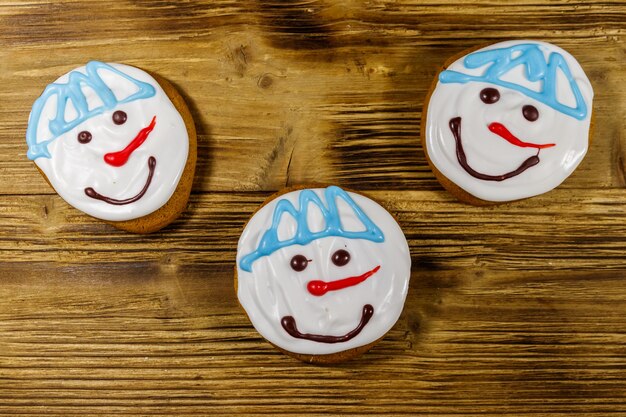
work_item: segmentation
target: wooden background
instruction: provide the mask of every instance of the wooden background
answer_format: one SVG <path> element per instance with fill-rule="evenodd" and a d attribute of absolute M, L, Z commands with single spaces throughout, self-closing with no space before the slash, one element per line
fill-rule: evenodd
<path fill-rule="evenodd" d="M 27 415 L 349 415 L 564 415 L 626 415 L 626 65 L 626 4 L 622 1 L 470 1 L 452 5 L 442 0 L 252 1 L 0 1 L 0 414 Z M 369 192 L 398 217 L 410 244 L 414 266 L 405 311 L 396 326 L 378 346 L 357 360 L 335 367 L 305 365 L 277 352 L 260 338 L 237 305 L 232 276 L 236 244 L 244 222 L 267 195 L 283 187 L 312 181 L 337 184 Z M 577 56 L 596 89 L 594 143 L 578 170 L 559 189 L 524 202 L 478 209 L 458 203 L 439 186 L 427 165 L 419 140 L 423 98 L 440 64 L 465 48 L 511 38 L 534 38 L 556 43 Z M 149 69 L 174 82 L 189 103 L 199 131 L 199 163 L 189 208 L 178 221 L 158 234 L 138 236 L 118 231 L 71 208 L 52 191 L 26 157 L 25 132 L 30 107 L 48 82 L 91 59 L 121 62 Z"/>

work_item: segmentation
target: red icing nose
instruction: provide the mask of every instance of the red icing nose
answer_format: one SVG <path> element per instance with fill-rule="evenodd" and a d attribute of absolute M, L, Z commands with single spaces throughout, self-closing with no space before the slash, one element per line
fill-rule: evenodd
<path fill-rule="evenodd" d="M 119 167 L 125 164 L 132 153 L 140 146 L 144 143 L 148 136 L 154 128 L 156 123 L 156 116 L 154 116 L 149 126 L 146 127 L 139 131 L 135 138 L 122 150 L 117 152 L 110 153 L 104 154 L 104 161 L 108 164 L 117 167 Z"/>
<path fill-rule="evenodd" d="M 514 136 L 502 123 L 494 122 L 488 125 L 489 130 L 494 133 L 501 137 L 513 145 L 526 148 L 530 147 L 531 148 L 542 149 L 555 146 L 555 143 L 543 144 L 537 144 L 533 143 L 525 142 Z"/>
<path fill-rule="evenodd" d="M 307 288 L 310 293 L 315 296 L 321 296 L 325 294 L 329 291 L 333 291 L 342 289 L 359 284 L 376 273 L 380 269 L 380 265 L 361 275 L 328 282 L 317 280 L 311 281 L 307 284 Z"/>

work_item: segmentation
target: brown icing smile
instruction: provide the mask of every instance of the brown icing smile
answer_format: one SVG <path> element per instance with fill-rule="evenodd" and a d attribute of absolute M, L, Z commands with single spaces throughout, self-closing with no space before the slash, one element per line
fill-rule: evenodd
<path fill-rule="evenodd" d="M 288 334 L 295 338 L 303 339 L 323 343 L 337 343 L 346 342 L 357 336 L 367 324 L 373 315 L 374 313 L 374 309 L 372 305 L 366 304 L 363 308 L 361 320 L 360 321 L 356 328 L 341 336 L 323 335 L 312 334 L 308 333 L 304 334 L 298 331 L 295 319 L 293 316 L 286 316 L 282 318 L 281 323 L 282 326 Z"/>
<path fill-rule="evenodd" d="M 518 175 L 522 173 L 529 168 L 536 165 L 540 162 L 538 155 L 540 149 L 538 149 L 538 153 L 526 159 L 516 170 L 500 175 L 490 175 L 481 173 L 475 170 L 468 164 L 461 138 L 461 117 L 455 117 L 450 120 L 449 125 L 455 139 L 456 145 L 456 152 L 457 158 L 460 164 L 465 171 L 472 176 L 478 179 L 489 181 L 502 181 Z"/>
<path fill-rule="evenodd" d="M 122 200 L 116 199 L 110 197 L 104 196 L 96 192 L 92 187 L 88 187 L 84 190 L 86 195 L 92 198 L 103 201 L 109 204 L 116 205 L 124 205 L 132 203 L 137 201 L 144 196 L 150 185 L 152 180 L 156 164 L 156 157 L 150 156 L 148 160 L 149 175 L 145 184 L 142 190 L 136 195 L 130 198 Z"/>

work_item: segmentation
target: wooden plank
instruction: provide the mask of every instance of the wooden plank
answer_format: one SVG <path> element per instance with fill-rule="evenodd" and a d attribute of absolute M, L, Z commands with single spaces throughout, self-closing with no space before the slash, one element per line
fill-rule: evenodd
<path fill-rule="evenodd" d="M 479 410 L 512 414 L 575 412 L 601 413 L 626 407 L 623 391 L 626 337 L 622 329 L 626 313 L 613 307 L 626 301 L 626 287 L 622 272 L 556 272 L 552 274 L 489 272 L 476 268 L 463 275 L 449 271 L 422 271 L 413 274 L 407 308 L 396 326 L 383 341 L 368 354 L 348 364 L 331 367 L 305 366 L 275 351 L 255 333 L 234 300 L 231 272 L 218 266 L 183 266 L 175 271 L 135 265 L 87 265 L 51 269 L 12 265 L 12 271 L 3 271 L 4 284 L 0 289 L 0 298 L 11 308 L 0 313 L 0 412 L 43 407 L 53 413 L 78 414 L 86 406 L 95 413 L 132 412 L 129 402 L 147 414 L 201 411 L 243 413 L 287 412 L 303 405 L 312 413 L 471 414 Z"/>
<path fill-rule="evenodd" d="M 180 21 L 166 36 L 148 36 L 153 30 L 162 33 L 164 18 L 154 19 L 150 13 L 175 13 L 168 7 L 145 8 L 124 31 L 111 33 L 106 42 L 96 41 L 101 32 L 89 29 L 87 37 L 76 41 L 74 29 L 43 40 L 23 44 L 6 37 L 15 46 L 2 54 L 3 66 L 0 82 L 7 87 L 0 94 L 0 101 L 12 104 L 0 109 L 4 122 L 0 134 L 0 194 L 49 193 L 51 189 L 26 160 L 24 137 L 28 111 L 44 86 L 66 71 L 92 58 L 123 62 L 148 68 L 171 80 L 188 100 L 198 126 L 200 146 L 195 191 L 276 190 L 287 184 L 340 181 L 350 186 L 402 189 L 434 189 L 438 186 L 427 166 L 418 139 L 420 115 L 426 90 L 440 65 L 450 56 L 465 48 L 494 40 L 482 30 L 465 34 L 453 23 L 459 18 L 444 6 L 441 17 L 450 26 L 443 34 L 439 26 L 422 30 L 407 30 L 408 22 L 394 22 L 393 30 L 380 23 L 377 11 L 364 12 L 363 33 L 336 22 L 339 33 L 348 33 L 353 39 L 334 42 L 322 53 L 319 47 L 300 48 L 297 42 L 290 46 L 265 35 L 273 25 L 279 25 L 281 37 L 291 36 L 296 27 L 281 26 L 298 8 L 269 3 L 242 22 L 237 9 L 198 10 Z M 568 33 L 575 29 L 582 37 L 572 39 L 541 28 L 525 31 L 525 36 L 556 42 L 575 53 L 589 74 L 594 85 L 605 97 L 595 102 L 594 146 L 578 171 L 563 185 L 572 187 L 623 186 L 624 182 L 622 128 L 624 105 L 616 109 L 615 102 L 624 102 L 626 69 L 621 64 L 626 56 L 615 37 L 621 32 L 614 22 L 626 20 L 626 13 L 604 16 L 597 5 L 589 14 L 584 12 L 561 23 L 571 25 L 561 30 Z M 19 28 L 25 15 L 36 22 L 28 6 L 5 18 Z M 602 28 L 584 31 L 577 24 L 580 19 L 605 19 Z M 79 27 L 88 17 L 80 6 L 65 17 Z M 52 47 L 59 52 L 32 68 L 32 54 L 44 52 Z M 549 8 L 536 11 L 554 19 L 570 10 Z M 197 17 L 211 12 L 205 31 L 197 34 Z M 370 45 L 374 28 L 378 39 L 395 39 L 392 45 Z M 277 10 L 287 16 L 276 21 L 266 17 Z M 65 21 L 55 22 L 55 30 L 65 30 Z M 434 46 L 427 35 L 443 40 Z M 505 16 L 496 14 L 494 18 L 502 20 L 512 12 L 507 10 Z M 150 56 L 145 56 L 144 49 L 150 48 Z M 455 38 L 446 40 L 446 33 Z"/>
<path fill-rule="evenodd" d="M 596 190 L 592 193 L 580 190 L 557 189 L 545 195 L 512 204 L 485 208 L 479 208 L 461 204 L 443 191 L 372 191 L 368 193 L 396 215 L 409 242 L 415 266 L 424 269 L 459 269 L 477 267 L 500 269 L 541 271 L 563 269 L 583 270 L 626 269 L 626 207 L 623 203 L 626 193 L 623 189 Z M 0 256 L 13 262 L 29 262 L 36 261 L 78 264 L 101 263 L 156 262 L 167 265 L 215 263 L 232 266 L 238 238 L 249 216 L 266 197 L 268 193 L 214 193 L 193 195 L 188 210 L 172 226 L 150 236 L 130 235 L 89 217 L 70 207 L 57 196 L 5 196 L 0 202 Z"/>

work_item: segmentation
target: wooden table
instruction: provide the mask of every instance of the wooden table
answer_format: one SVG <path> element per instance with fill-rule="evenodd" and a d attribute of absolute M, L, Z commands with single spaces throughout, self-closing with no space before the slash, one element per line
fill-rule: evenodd
<path fill-rule="evenodd" d="M 0 414 L 47 415 L 316 415 L 524 415 L 626 415 L 626 86 L 626 3 L 618 1 L 493 2 L 479 1 L 463 3 L 403 1 L 182 1 L 52 2 L 0 1 Z M 334 183 L 368 192 L 397 216 L 410 243 L 413 263 L 410 291 L 402 317 L 385 339 L 365 356 L 340 366 L 320 367 L 300 363 L 276 351 L 256 333 L 238 305 L 233 287 L 233 268 L 237 241 L 244 222 L 265 197 L 281 187 L 311 182 Z M 526 201 L 479 209 L 459 203 L 439 186 L 426 163 L 419 139 L 423 98 L 439 66 L 450 56 L 466 48 L 510 38 L 534 38 L 556 43 L 577 56 L 595 87 L 593 146 L 577 171 L 556 190 Z M 130 235 L 79 213 L 56 195 L 26 158 L 25 131 L 30 107 L 47 83 L 91 59 L 126 63 L 152 70 L 175 83 L 190 105 L 199 131 L 199 162 L 188 210 L 171 227 L 150 236 Z"/>

